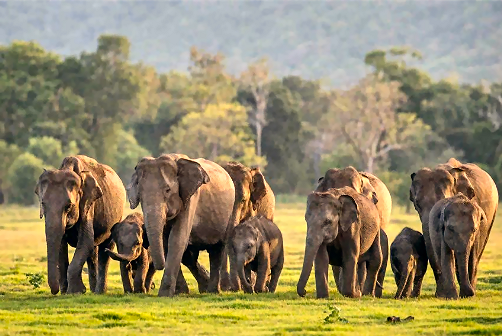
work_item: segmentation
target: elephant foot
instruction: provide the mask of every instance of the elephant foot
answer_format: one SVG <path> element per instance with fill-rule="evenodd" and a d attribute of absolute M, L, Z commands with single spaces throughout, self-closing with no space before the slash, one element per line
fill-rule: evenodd
<path fill-rule="evenodd" d="M 83 294 L 86 292 L 86 288 L 82 281 L 79 285 L 78 283 L 74 285 L 70 284 L 67 291 L 68 294 Z"/>
<path fill-rule="evenodd" d="M 167 290 L 160 289 L 158 293 L 158 296 L 161 297 L 174 297 L 175 294 L 174 291 L 169 290 L 165 289 Z"/>
<path fill-rule="evenodd" d="M 265 288 L 256 288 L 254 289 L 255 293 L 268 293 L 269 291 L 267 287 L 263 287 Z"/>
<path fill-rule="evenodd" d="M 461 287 L 460 292 L 460 297 L 462 298 L 466 298 L 475 296 L 475 293 L 473 289 L 471 288 L 469 288 L 463 289 Z"/>
<path fill-rule="evenodd" d="M 220 287 L 222 291 L 230 291 L 231 289 L 231 285 L 230 278 L 228 274 L 229 273 L 222 275 L 220 279 Z"/>
<path fill-rule="evenodd" d="M 327 299 L 329 298 L 329 294 L 327 293 L 317 293 L 316 295 L 317 299 Z"/>
<path fill-rule="evenodd" d="M 243 286 L 243 291 L 248 294 L 253 294 L 254 292 L 252 287 L 247 286 Z"/>
<path fill-rule="evenodd" d="M 438 298 L 445 299 L 451 299 L 455 300 L 459 298 L 458 294 L 455 290 L 455 292 L 451 291 L 452 292 L 436 292 L 435 296 Z"/>
<path fill-rule="evenodd" d="M 362 294 L 360 290 L 356 291 L 346 293 L 342 293 L 342 294 L 344 297 L 353 298 L 361 298 Z"/>

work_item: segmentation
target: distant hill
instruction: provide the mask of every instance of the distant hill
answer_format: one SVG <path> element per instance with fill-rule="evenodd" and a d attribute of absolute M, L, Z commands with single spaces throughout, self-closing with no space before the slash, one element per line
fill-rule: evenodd
<path fill-rule="evenodd" d="M 227 66 L 231 72 L 241 71 L 250 60 L 267 55 L 273 62 L 274 73 L 278 75 L 295 74 L 308 78 L 329 78 L 334 85 L 345 85 L 353 82 L 365 74 L 364 55 L 370 50 L 398 45 L 408 45 L 420 50 L 425 57 L 420 66 L 438 79 L 456 72 L 462 81 L 476 82 L 482 79 L 493 81 L 502 81 L 502 1 L 424 1 L 408 2 L 328 1 L 222 1 L 218 2 L 202 1 L 126 1 L 86 2 L 10 1 L 0 3 L 0 44 L 7 44 L 16 39 L 35 40 L 48 49 L 64 55 L 76 54 L 84 50 L 95 50 L 98 35 L 106 32 L 126 35 L 132 42 L 131 58 L 154 65 L 160 72 L 172 69 L 185 70 L 188 64 L 189 48 L 194 45 L 212 52 L 221 51 L 227 56 Z"/>

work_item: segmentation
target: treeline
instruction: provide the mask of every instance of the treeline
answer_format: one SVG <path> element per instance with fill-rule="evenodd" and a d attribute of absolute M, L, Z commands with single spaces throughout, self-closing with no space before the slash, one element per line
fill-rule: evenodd
<path fill-rule="evenodd" d="M 343 90 L 323 87 L 319 81 L 306 80 L 297 76 L 274 78 L 265 58 L 253 63 L 238 77 L 227 73 L 224 55 L 208 53 L 194 47 L 190 49 L 190 65 L 186 72 L 157 73 L 155 69 L 142 63 L 132 63 L 129 58 L 130 43 L 124 36 L 101 35 L 96 51 L 64 58 L 45 50 L 35 42 L 14 42 L 7 46 L 0 46 L 0 174 L 2 188 L 10 203 L 33 204 L 33 185 L 44 167 L 57 167 L 64 156 L 77 153 L 89 155 L 113 167 L 127 185 L 138 158 L 149 155 L 156 156 L 164 152 L 181 152 L 193 157 L 203 157 L 222 163 L 233 159 L 248 165 L 259 165 L 276 193 L 301 194 L 310 191 L 327 168 L 353 165 L 358 169 L 375 172 L 386 182 L 397 202 L 407 203 L 410 172 L 424 166 L 433 165 L 452 157 L 479 164 L 490 172 L 497 182 L 501 184 L 502 146 L 502 83 L 475 85 L 460 84 L 453 79 L 434 81 L 429 74 L 407 65 L 412 60 L 416 63 L 421 57 L 417 51 L 400 48 L 370 51 L 362 61 L 372 70 L 354 86 Z"/>

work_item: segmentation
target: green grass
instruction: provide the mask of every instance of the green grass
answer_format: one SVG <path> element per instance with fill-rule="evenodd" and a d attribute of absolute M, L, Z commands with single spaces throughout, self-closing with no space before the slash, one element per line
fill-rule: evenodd
<path fill-rule="evenodd" d="M 384 298 L 347 299 L 340 296 L 335 290 L 334 281 L 330 278 L 330 298 L 322 300 L 315 299 L 314 275 L 309 279 L 307 298 L 299 298 L 296 293 L 296 284 L 301 270 L 306 226 L 303 218 L 305 204 L 278 204 L 276 214 L 276 220 L 284 235 L 286 256 L 285 265 L 276 294 L 251 295 L 226 293 L 220 295 L 198 294 L 195 281 L 186 268 L 183 268 L 192 293 L 169 299 L 156 296 L 162 272 L 155 274 L 156 289 L 150 295 L 123 295 L 118 263 L 113 261 L 110 268 L 109 293 L 105 295 L 84 294 L 79 296 L 65 295 L 52 296 L 46 282 L 46 253 L 43 221 L 38 219 L 38 208 L 0 207 L 0 334 L 73 335 L 105 334 L 124 335 L 141 333 L 148 334 L 226 335 L 353 334 L 361 335 L 458 334 L 502 334 L 502 250 L 499 243 L 502 238 L 501 217 L 497 219 L 480 266 L 477 296 L 473 298 L 454 301 L 439 300 L 433 297 L 434 283 L 430 268 L 424 283 L 423 294 L 420 298 L 398 301 L 392 299 L 396 288 L 389 266 L 384 285 Z M 416 214 L 407 215 L 400 209 L 395 209 L 388 233 L 391 242 L 403 226 L 421 228 Z M 24 273 L 43 273 L 45 277 L 41 287 L 35 290 Z M 331 304 L 340 308 L 341 321 L 326 324 L 323 319 L 331 313 Z M 394 325 L 386 323 L 386 318 L 393 315 L 404 318 L 411 314 L 416 318 L 412 321 Z M 207 266 L 207 254 L 203 253 L 201 260 Z"/>

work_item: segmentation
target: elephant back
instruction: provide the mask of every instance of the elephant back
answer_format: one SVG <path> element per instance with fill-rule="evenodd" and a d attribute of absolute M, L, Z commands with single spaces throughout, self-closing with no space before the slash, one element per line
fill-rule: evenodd
<path fill-rule="evenodd" d="M 364 178 L 368 181 L 374 189 L 378 199 L 376 206 L 380 215 L 380 224 L 382 229 L 385 230 L 390 222 L 392 206 L 392 200 L 391 195 L 388 189 L 384 183 L 378 178 L 372 174 L 365 172 L 360 173 L 363 177 L 363 184 L 365 183 Z"/>

